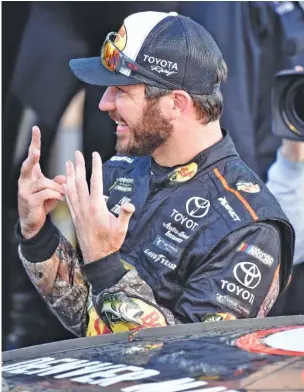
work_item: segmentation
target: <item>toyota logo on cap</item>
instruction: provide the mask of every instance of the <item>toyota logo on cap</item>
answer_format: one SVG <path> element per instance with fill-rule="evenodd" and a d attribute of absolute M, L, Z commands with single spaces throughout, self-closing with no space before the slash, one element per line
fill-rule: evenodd
<path fill-rule="evenodd" d="M 207 200 L 203 198 L 199 197 L 192 197 L 187 201 L 186 206 L 187 214 L 192 217 L 195 218 L 201 218 L 205 216 L 208 212 L 210 207 L 210 202 Z"/>
<path fill-rule="evenodd" d="M 241 284 L 247 288 L 252 289 L 253 289 L 258 286 L 261 280 L 261 274 L 259 268 L 254 264 L 250 262 L 241 262 L 236 265 L 233 270 L 234 275 L 237 281 Z"/>

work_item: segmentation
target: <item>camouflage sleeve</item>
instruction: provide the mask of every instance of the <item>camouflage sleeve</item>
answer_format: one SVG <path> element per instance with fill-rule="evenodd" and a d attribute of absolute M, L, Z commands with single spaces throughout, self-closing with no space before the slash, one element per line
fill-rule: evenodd
<path fill-rule="evenodd" d="M 179 322 L 168 309 L 159 306 L 156 301 L 152 290 L 148 284 L 140 278 L 136 270 L 129 270 L 118 282 L 118 283 L 96 295 L 92 295 L 95 308 L 98 312 L 99 316 L 102 321 L 111 332 L 133 331 L 137 331 L 144 328 L 161 327 L 169 325 L 173 325 Z"/>
<path fill-rule="evenodd" d="M 41 233 L 36 236 L 40 237 L 29 240 L 21 239 L 18 250 L 21 261 L 30 279 L 39 293 L 48 305 L 52 311 L 66 328 L 79 337 L 86 335 L 88 319 L 89 288 L 81 273 L 79 262 L 75 251 L 72 246 L 58 230 L 52 224 L 48 223 L 47 228 L 43 228 Z M 55 250 L 50 248 L 51 243 Z"/>
<path fill-rule="evenodd" d="M 132 331 L 134 332 L 144 328 L 161 327 L 178 323 L 171 311 L 158 305 L 155 299 L 152 289 L 145 281 L 141 279 L 136 270 L 126 266 L 121 260 L 119 251 L 106 257 L 91 263 L 82 266 L 82 270 L 83 274 L 92 287 L 92 304 L 88 331 L 88 335 L 96 335 L 115 332 Z"/>

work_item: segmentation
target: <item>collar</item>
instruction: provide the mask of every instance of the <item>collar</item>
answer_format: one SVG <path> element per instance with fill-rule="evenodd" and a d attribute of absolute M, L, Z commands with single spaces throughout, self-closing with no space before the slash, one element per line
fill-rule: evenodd
<path fill-rule="evenodd" d="M 231 156 L 239 156 L 237 152 L 234 144 L 227 130 L 222 128 L 223 138 L 218 142 L 200 153 L 188 162 L 182 165 L 179 165 L 173 168 L 167 170 L 161 175 L 152 175 L 153 182 L 158 183 L 162 183 L 169 180 L 172 184 L 176 184 L 185 182 L 189 180 L 194 177 L 196 173 L 200 172 L 213 165 L 220 160 L 227 158 Z"/>
<path fill-rule="evenodd" d="M 197 163 L 200 171 L 214 164 L 223 158 L 227 158 L 231 156 L 239 156 L 237 152 L 234 144 L 231 138 L 229 133 L 226 129 L 222 128 L 223 137 L 220 141 L 198 154 L 194 159 L 189 162 L 193 162 Z"/>

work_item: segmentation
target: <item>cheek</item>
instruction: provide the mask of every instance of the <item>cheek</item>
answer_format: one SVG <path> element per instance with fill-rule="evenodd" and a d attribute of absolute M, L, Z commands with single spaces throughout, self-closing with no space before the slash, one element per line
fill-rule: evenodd
<path fill-rule="evenodd" d="M 120 115 L 124 118 L 126 122 L 129 122 L 135 124 L 142 119 L 142 109 L 140 105 L 132 101 L 129 101 L 121 99 L 120 102 L 117 102 L 117 110 Z"/>

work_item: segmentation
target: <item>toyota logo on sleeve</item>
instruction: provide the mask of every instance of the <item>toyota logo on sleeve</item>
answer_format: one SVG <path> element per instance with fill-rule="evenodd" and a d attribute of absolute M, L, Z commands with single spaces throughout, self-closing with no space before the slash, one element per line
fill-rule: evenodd
<path fill-rule="evenodd" d="M 233 270 L 234 275 L 237 281 L 245 287 L 251 289 L 252 289 L 256 288 L 259 284 L 261 280 L 261 274 L 259 268 L 254 264 L 250 262 L 241 262 L 236 265 Z"/>
<path fill-rule="evenodd" d="M 207 200 L 203 198 L 199 197 L 192 197 L 187 201 L 186 206 L 186 210 L 188 215 L 194 218 L 200 218 L 204 217 L 208 213 L 210 206 L 210 202 Z"/>

